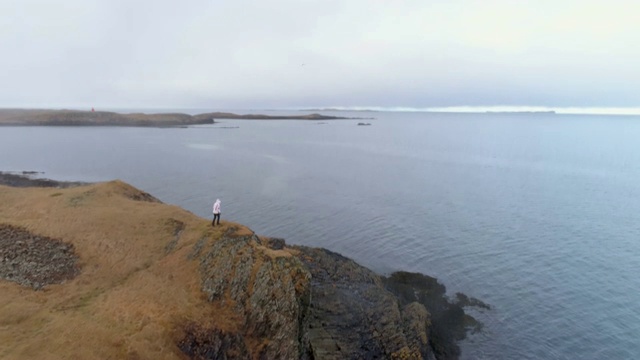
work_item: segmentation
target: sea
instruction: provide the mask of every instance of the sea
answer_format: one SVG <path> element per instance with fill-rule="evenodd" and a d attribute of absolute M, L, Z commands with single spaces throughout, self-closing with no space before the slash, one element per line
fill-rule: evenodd
<path fill-rule="evenodd" d="M 41 171 L 40 176 L 61 180 L 96 181 L 120 179 L 199 216 L 210 219 L 214 199 L 222 200 L 222 219 L 242 223 L 261 235 L 284 238 L 288 243 L 327 248 L 340 253 L 383 275 L 400 270 L 424 273 L 438 278 L 452 295 L 459 291 L 491 305 L 491 310 L 468 309 L 485 327 L 462 342 L 462 359 L 640 359 L 640 117 L 530 113 L 330 112 L 326 115 L 367 118 L 329 121 L 277 120 L 220 120 L 214 124 L 172 128 L 76 127 L 0 127 L 0 171 Z M 175 110 L 194 114 L 210 111 L 206 109 Z M 269 111 L 250 111 L 254 113 L 275 114 Z"/>

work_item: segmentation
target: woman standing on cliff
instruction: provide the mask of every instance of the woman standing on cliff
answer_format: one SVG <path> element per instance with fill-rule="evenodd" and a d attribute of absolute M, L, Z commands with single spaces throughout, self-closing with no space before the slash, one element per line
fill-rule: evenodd
<path fill-rule="evenodd" d="M 219 226 L 220 222 L 221 207 L 221 203 L 220 199 L 216 199 L 215 203 L 213 205 L 213 210 L 214 218 L 213 216 L 212 226 L 215 226 L 216 224 L 216 220 L 217 218 L 217 223 Z"/>

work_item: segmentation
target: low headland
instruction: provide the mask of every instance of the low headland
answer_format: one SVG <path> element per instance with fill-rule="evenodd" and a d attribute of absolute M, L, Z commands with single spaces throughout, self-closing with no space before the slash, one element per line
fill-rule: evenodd
<path fill-rule="evenodd" d="M 478 329 L 481 325 L 463 311 L 466 306 L 489 307 L 477 300 L 458 293 L 453 300 L 445 295 L 447 289 L 434 278 L 417 273 L 397 272 L 387 277 L 381 276 L 343 256 L 325 249 L 287 245 L 284 240 L 257 235 L 246 226 L 223 220 L 220 226 L 212 227 L 210 222 L 176 206 L 165 204 L 156 198 L 121 181 L 90 184 L 37 181 L 24 174 L 0 174 L 0 358 L 15 359 L 336 359 L 457 359 L 460 353 L 457 343 L 470 328 Z"/>
<path fill-rule="evenodd" d="M 318 114 L 296 115 L 237 114 L 225 112 L 214 112 L 192 115 L 181 113 L 157 113 L 153 114 L 137 113 L 122 113 L 102 111 L 58 110 L 32 109 L 0 109 L 0 126 L 123 126 L 146 127 L 175 127 L 204 124 L 212 124 L 221 119 L 252 120 L 334 120 L 351 119 L 344 117 L 330 116 Z"/>

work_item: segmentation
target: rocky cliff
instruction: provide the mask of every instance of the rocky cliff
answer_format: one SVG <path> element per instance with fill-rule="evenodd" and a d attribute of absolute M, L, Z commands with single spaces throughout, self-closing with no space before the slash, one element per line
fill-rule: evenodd
<path fill-rule="evenodd" d="M 200 218 L 180 208 L 166 204 L 120 181 L 64 188 L 17 188 L 0 185 L 0 358 L 23 359 L 41 358 L 54 359 L 148 359 L 428 359 L 457 357 L 455 339 L 438 334 L 433 321 L 452 309 L 463 309 L 444 297 L 443 287 L 434 279 L 417 274 L 398 273 L 386 279 L 338 254 L 322 249 L 286 245 L 283 240 L 260 237 L 242 225 L 223 221 L 222 226 L 212 227 L 209 220 Z"/>

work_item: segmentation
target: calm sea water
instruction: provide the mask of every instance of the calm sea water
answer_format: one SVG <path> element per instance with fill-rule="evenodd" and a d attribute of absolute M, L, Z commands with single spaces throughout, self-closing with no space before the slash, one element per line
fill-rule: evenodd
<path fill-rule="evenodd" d="M 168 202 L 182 206 L 200 216 L 209 217 L 212 201 L 222 198 L 223 218 L 243 223 L 260 234 L 283 237 L 290 243 L 324 247 L 341 253 L 381 273 L 402 270 L 422 272 L 439 278 L 452 293 L 460 291 L 493 305 L 493 310 L 472 313 L 486 324 L 483 332 L 470 337 L 463 345 L 464 359 L 640 359 L 640 117 L 545 115 L 386 113 L 350 113 L 349 116 L 373 116 L 372 126 L 355 126 L 359 119 L 323 123 L 304 121 L 224 121 L 219 124 L 181 129 L 0 127 L 0 170 L 43 170 L 48 178 L 94 181 L 120 178 Z"/>

